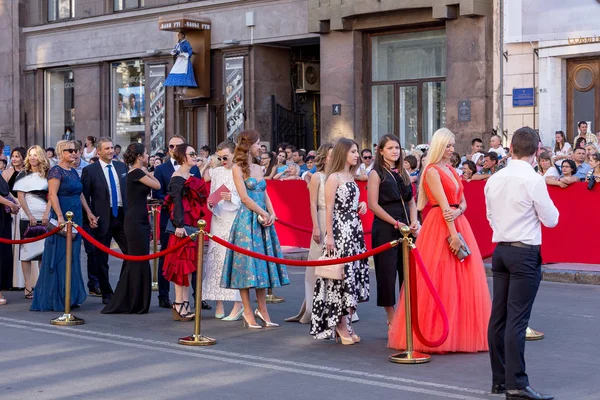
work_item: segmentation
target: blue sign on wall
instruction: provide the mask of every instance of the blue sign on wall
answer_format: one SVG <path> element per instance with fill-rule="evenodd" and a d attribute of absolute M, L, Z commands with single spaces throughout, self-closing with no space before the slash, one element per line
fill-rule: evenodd
<path fill-rule="evenodd" d="M 10 147 L 11 146 L 5 145 L 3 149 L 3 153 L 6 157 L 10 157 Z"/>
<path fill-rule="evenodd" d="M 535 104 L 535 92 L 534 88 L 514 88 L 512 96 L 513 98 L 513 107 L 533 107 Z"/>

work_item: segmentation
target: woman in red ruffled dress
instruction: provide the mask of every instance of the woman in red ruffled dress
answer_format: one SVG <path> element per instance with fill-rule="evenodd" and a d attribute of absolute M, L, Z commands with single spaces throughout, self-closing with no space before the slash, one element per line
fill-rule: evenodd
<path fill-rule="evenodd" d="M 193 176 L 190 172 L 191 168 L 196 165 L 197 155 L 194 148 L 185 143 L 177 145 L 172 156 L 180 167 L 172 176 L 168 189 L 168 195 L 165 200 L 165 207 L 168 207 L 171 221 L 176 231 L 169 237 L 168 248 L 175 246 L 187 236 L 185 226 L 196 226 L 198 220 L 207 214 L 206 201 L 208 193 L 204 180 Z M 189 305 L 189 290 L 191 274 L 196 271 L 197 261 L 197 241 L 193 241 L 180 249 L 167 255 L 163 267 L 163 276 L 169 281 L 174 283 L 176 296 L 172 311 L 174 319 L 178 321 L 190 321 L 194 319 L 194 314 Z"/>
<path fill-rule="evenodd" d="M 419 189 L 418 209 L 422 210 L 429 201 L 432 207 L 425 219 L 416 242 L 427 271 L 448 315 L 449 325 L 449 333 L 447 339 L 441 346 L 433 348 L 424 344 L 414 335 L 414 350 L 429 353 L 488 351 L 487 329 L 491 311 L 491 299 L 482 258 L 468 220 L 463 214 L 467 206 L 463 193 L 463 185 L 456 171 L 449 164 L 454 148 L 455 139 L 453 133 L 446 128 L 437 130 L 432 138 Z M 418 322 L 424 339 L 434 341 L 442 336 L 443 328 L 442 321 L 433 298 L 428 291 L 422 274 L 417 271 L 415 284 L 418 294 L 416 301 L 418 306 Z M 396 349 L 406 349 L 406 343 L 404 294 L 401 295 L 401 304 L 397 308 L 388 336 L 388 347 Z M 461 262 L 456 255 L 461 245 L 458 233 L 462 235 L 472 253 Z"/>

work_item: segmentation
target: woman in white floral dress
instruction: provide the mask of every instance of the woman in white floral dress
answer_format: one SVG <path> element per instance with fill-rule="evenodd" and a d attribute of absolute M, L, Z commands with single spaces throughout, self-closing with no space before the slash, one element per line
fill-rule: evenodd
<path fill-rule="evenodd" d="M 234 143 L 230 141 L 226 141 L 219 144 L 217 148 L 217 154 L 222 166 L 211 170 L 211 195 L 224 184 L 230 192 L 221 194 L 222 200 L 215 204 L 207 203 L 212 210 L 211 233 L 224 239 L 228 240 L 233 223 L 241 203 L 235 187 L 232 174 Z M 239 290 L 221 288 L 220 284 L 226 251 L 224 247 L 210 240 L 207 253 L 204 262 L 204 275 L 202 292 L 204 300 L 216 300 L 215 317 L 227 321 L 236 321 L 241 318 L 243 311 Z M 234 306 L 229 316 L 225 317 L 223 301 L 235 301 Z"/>

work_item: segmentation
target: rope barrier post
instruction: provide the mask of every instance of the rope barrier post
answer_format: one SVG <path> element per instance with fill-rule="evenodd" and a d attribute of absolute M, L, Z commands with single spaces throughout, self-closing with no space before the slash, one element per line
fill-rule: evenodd
<path fill-rule="evenodd" d="M 72 231 L 73 227 L 72 219 L 74 214 L 70 210 L 65 214 L 67 218 L 66 227 L 66 245 L 65 290 L 65 310 L 63 315 L 50 321 L 52 325 L 66 326 L 79 325 L 84 324 L 84 319 L 78 318 L 71 314 L 71 290 L 73 241 Z"/>
<path fill-rule="evenodd" d="M 158 253 L 158 244 L 159 236 L 158 238 L 159 228 L 159 221 L 157 217 L 157 211 L 158 205 L 153 204 L 151 207 L 151 213 L 153 220 L 153 252 L 154 254 Z M 157 257 L 153 261 L 152 287 L 152 291 L 158 291 L 158 263 L 159 261 Z"/>
<path fill-rule="evenodd" d="M 196 238 L 198 246 L 197 247 L 197 260 L 196 283 L 195 310 L 195 322 L 194 333 L 193 335 L 181 338 L 178 341 L 179 344 L 191 346 L 207 346 L 216 344 L 216 339 L 201 335 L 201 316 L 202 286 L 203 264 L 204 245 L 206 221 L 200 219 L 197 224 L 199 230 Z"/>
<path fill-rule="evenodd" d="M 400 228 L 400 230 L 403 236 L 402 244 L 403 260 L 403 269 L 404 281 L 403 285 L 404 289 L 405 309 L 406 331 L 406 351 L 390 356 L 389 360 L 394 363 L 405 364 L 420 364 L 430 362 L 432 358 L 428 355 L 413 350 L 413 334 L 411 318 L 411 312 L 410 269 L 410 261 L 409 257 L 410 247 L 412 244 L 412 239 L 409 237 L 410 233 L 410 228 L 406 225 Z"/>

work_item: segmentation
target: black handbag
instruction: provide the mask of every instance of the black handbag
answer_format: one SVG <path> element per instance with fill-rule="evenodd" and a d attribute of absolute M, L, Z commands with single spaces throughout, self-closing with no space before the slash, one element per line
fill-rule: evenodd
<path fill-rule="evenodd" d="M 176 227 L 172 223 L 171 219 L 169 219 L 166 226 L 165 233 L 173 235 L 175 234 Z M 193 234 L 198 232 L 198 228 L 191 226 L 184 225 L 183 229 L 184 228 L 186 232 L 186 236 L 190 236 Z"/>

